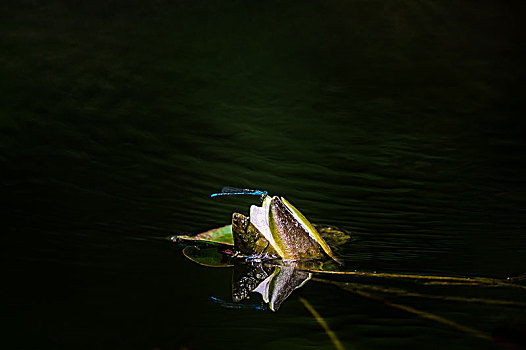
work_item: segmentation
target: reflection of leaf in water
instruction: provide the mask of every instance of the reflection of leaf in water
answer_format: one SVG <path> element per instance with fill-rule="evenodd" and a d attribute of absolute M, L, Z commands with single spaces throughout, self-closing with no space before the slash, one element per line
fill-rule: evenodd
<path fill-rule="evenodd" d="M 234 302 L 238 302 L 248 298 L 250 293 L 252 292 L 264 281 L 272 274 L 275 268 L 266 264 L 258 263 L 250 263 L 236 262 L 235 265 L 232 278 L 232 297 Z"/>
<path fill-rule="evenodd" d="M 274 311 L 278 310 L 283 301 L 287 299 L 294 290 L 304 285 L 311 278 L 311 273 L 298 269 L 293 266 L 278 266 L 269 264 L 262 262 L 246 262 L 229 258 L 229 256 L 224 254 L 220 247 L 200 247 L 188 246 L 183 249 L 183 254 L 189 259 L 201 265 L 209 267 L 227 267 L 234 266 L 232 281 L 232 298 L 234 302 L 239 302 L 248 298 L 251 293 L 260 293 L 264 302 L 269 304 L 270 309 Z"/>
<path fill-rule="evenodd" d="M 311 274 L 305 271 L 299 270 L 291 266 L 276 266 L 274 267 L 264 263 L 235 263 L 233 275 L 232 287 L 233 299 L 236 303 L 249 297 L 250 293 L 259 293 L 262 297 L 264 302 L 269 304 L 270 309 L 274 311 L 278 310 L 284 300 L 288 298 L 294 290 L 304 285 L 310 279 Z"/>
<path fill-rule="evenodd" d="M 311 277 L 310 273 L 289 266 L 278 267 L 269 284 L 269 303 L 271 311 L 277 311 L 281 305 L 283 301 L 287 299 L 294 290 L 303 286 Z"/>

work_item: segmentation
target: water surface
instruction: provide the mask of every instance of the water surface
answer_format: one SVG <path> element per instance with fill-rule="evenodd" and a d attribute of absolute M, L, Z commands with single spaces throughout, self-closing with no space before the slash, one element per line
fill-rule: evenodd
<path fill-rule="evenodd" d="M 211 296 L 229 300 L 232 269 L 208 269 L 190 262 L 165 237 L 177 233 L 196 233 L 229 223 L 232 211 L 248 212 L 251 199 L 210 200 L 208 195 L 226 185 L 264 189 L 286 197 L 314 222 L 336 225 L 352 233 L 353 240 L 339 252 L 350 270 L 502 277 L 524 274 L 526 246 L 524 140 L 524 46 L 520 31 L 524 6 L 518 2 L 469 1 L 461 3 L 446 1 L 211 2 L 27 1 L 2 3 L 0 13 L 0 157 L 2 194 L 7 207 L 4 227 L 6 272 L 3 309 L 9 322 L 3 342 L 10 348 L 145 349 L 332 348 L 329 339 L 297 298 L 301 294 L 321 313 L 348 349 L 417 348 L 494 348 L 499 346 L 325 285 L 309 283 L 289 298 L 278 312 L 224 309 L 209 300 Z M 525 328 L 524 310 L 438 301 L 398 300 L 492 334 L 516 339 Z M 524 300 L 524 294 L 514 290 L 482 290 L 474 288 L 434 288 L 433 293 Z"/>

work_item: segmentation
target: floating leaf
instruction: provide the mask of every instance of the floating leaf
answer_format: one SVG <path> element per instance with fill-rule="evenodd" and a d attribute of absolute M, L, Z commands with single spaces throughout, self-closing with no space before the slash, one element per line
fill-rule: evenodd
<path fill-rule="evenodd" d="M 250 222 L 250 218 L 238 213 L 234 213 L 232 219 L 232 226 L 234 245 L 236 252 L 246 257 L 261 258 L 267 259 L 268 258 L 279 258 L 278 254 L 274 248 L 261 232 Z"/>
<path fill-rule="evenodd" d="M 216 247 L 203 248 L 199 247 L 189 246 L 183 249 L 183 253 L 187 258 L 200 265 L 211 267 L 228 267 L 232 266 L 231 260 Z"/>
<path fill-rule="evenodd" d="M 326 244 L 317 233 L 315 229 L 308 226 L 294 213 L 290 209 L 282 200 L 275 196 L 270 201 L 270 205 L 268 214 L 269 228 L 277 247 L 283 252 L 280 256 L 285 260 L 323 259 L 325 255 L 321 243 Z M 317 237 L 313 234 L 316 232 Z"/>
<path fill-rule="evenodd" d="M 203 242 L 213 244 L 228 245 L 233 247 L 234 243 L 232 235 L 232 225 L 227 225 L 222 227 L 214 229 L 198 234 L 194 236 L 180 235 L 171 237 L 172 241 L 190 243 L 196 243 Z"/>
<path fill-rule="evenodd" d="M 322 236 L 326 243 L 332 248 L 340 246 L 348 242 L 352 237 L 347 233 L 334 226 L 323 225 L 313 224 L 313 225 L 321 236 Z"/>
<path fill-rule="evenodd" d="M 200 233 L 194 236 L 184 235 L 180 235 L 171 237 L 171 241 L 182 243 L 198 245 L 218 245 L 227 248 L 231 248 L 230 252 L 222 251 L 228 255 L 235 255 L 234 250 L 240 251 L 238 248 L 234 249 L 234 240 L 232 230 L 232 225 L 228 225 Z M 333 248 L 346 243 L 350 239 L 350 235 L 332 226 L 320 225 L 314 225 L 319 233 L 328 244 Z M 336 267 L 328 261 L 323 264 L 325 269 L 334 270 Z M 239 257 L 245 257 L 258 254 L 261 251 L 257 250 L 252 255 L 245 252 Z M 268 257 L 272 257 L 273 250 L 269 247 L 266 251 L 270 254 Z"/>

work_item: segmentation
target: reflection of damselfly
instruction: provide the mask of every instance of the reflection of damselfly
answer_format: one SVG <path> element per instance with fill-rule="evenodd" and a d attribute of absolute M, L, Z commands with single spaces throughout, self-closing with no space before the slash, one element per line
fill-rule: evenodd
<path fill-rule="evenodd" d="M 242 195 L 248 195 L 261 196 L 262 200 L 266 195 L 267 197 L 268 192 L 266 191 L 250 189 L 244 189 L 227 186 L 226 186 L 222 188 L 221 192 L 212 194 L 211 197 L 221 196 Z"/>
<path fill-rule="evenodd" d="M 261 310 L 265 310 L 267 309 L 265 305 L 250 304 L 246 304 L 227 302 L 221 299 L 214 297 L 210 297 L 212 301 L 218 304 L 222 307 L 224 308 L 235 309 L 250 309 Z"/>

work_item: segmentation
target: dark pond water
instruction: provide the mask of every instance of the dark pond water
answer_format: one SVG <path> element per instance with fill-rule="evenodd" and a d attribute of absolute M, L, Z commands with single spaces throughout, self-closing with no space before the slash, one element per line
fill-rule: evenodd
<path fill-rule="evenodd" d="M 288 198 L 314 222 L 336 225 L 352 233 L 353 240 L 339 251 L 349 270 L 505 278 L 526 273 L 526 212 L 524 88 L 526 53 L 521 34 L 524 6 L 517 1 L 149 1 L 32 1 L 2 2 L 0 9 L 0 171 L 3 212 L 3 347 L 14 349 L 330 349 L 334 345 L 297 297 L 304 297 L 324 318 L 347 349 L 435 348 L 500 348 L 498 344 L 324 284 L 309 282 L 284 302 L 278 312 L 222 308 L 209 297 L 231 300 L 231 268 L 207 268 L 188 261 L 166 237 L 178 233 L 196 233 L 228 223 L 233 210 L 246 213 L 253 200 L 241 198 L 211 200 L 208 195 L 226 185 L 264 189 Z M 525 309 L 414 298 L 394 298 L 390 300 L 439 315 L 499 339 L 524 344 Z M 524 291 L 508 288 L 422 286 L 408 282 L 402 287 L 437 294 L 525 301 Z M 382 286 L 399 286 L 396 280 L 383 280 Z M 356 277 L 351 282 L 372 283 Z"/>

